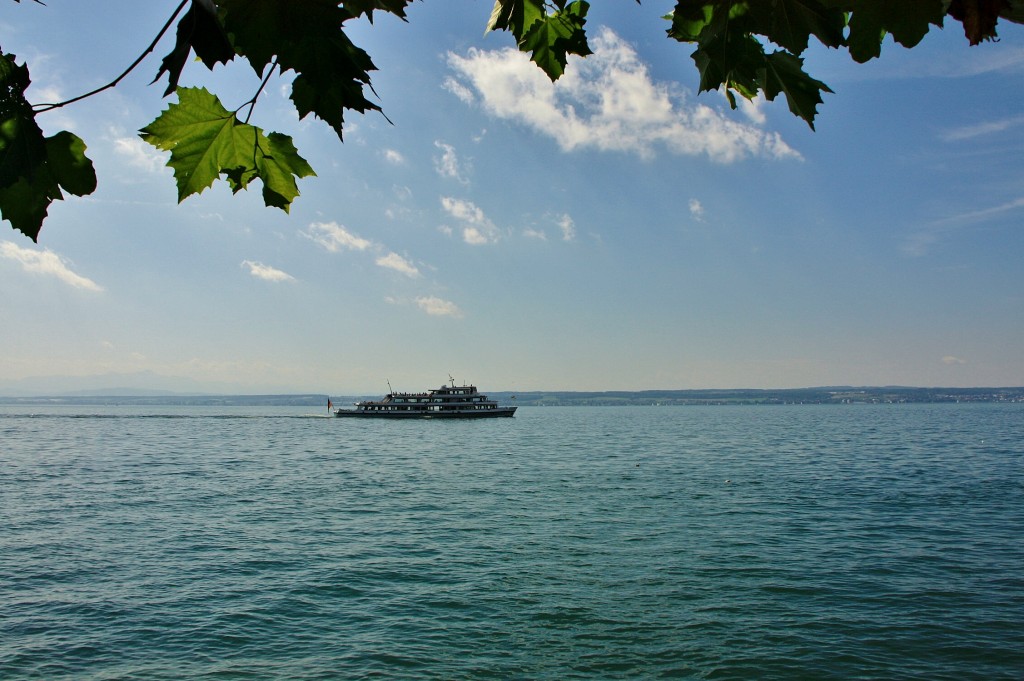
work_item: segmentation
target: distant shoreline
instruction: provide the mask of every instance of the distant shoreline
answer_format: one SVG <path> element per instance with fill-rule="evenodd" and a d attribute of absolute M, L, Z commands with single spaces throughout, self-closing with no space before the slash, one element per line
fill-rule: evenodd
<path fill-rule="evenodd" d="M 837 404 L 868 403 L 872 404 L 993 402 L 1024 402 L 1024 387 L 997 388 L 830 387 L 790 389 L 734 389 L 611 391 L 596 392 L 568 391 L 487 391 L 491 397 L 503 403 L 512 403 L 522 406 L 669 406 L 738 405 Z M 118 395 L 105 393 L 93 395 L 86 394 L 41 396 L 0 396 L 0 405 L 49 406 L 74 405 L 119 406 L 303 406 L 326 409 L 328 399 L 339 406 L 372 396 L 330 396 L 323 394 L 232 395 L 143 394 Z"/>

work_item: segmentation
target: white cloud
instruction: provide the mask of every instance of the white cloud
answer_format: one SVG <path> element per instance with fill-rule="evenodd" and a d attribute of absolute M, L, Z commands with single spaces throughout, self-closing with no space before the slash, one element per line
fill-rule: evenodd
<path fill-rule="evenodd" d="M 463 318 L 463 313 L 453 302 L 445 300 L 435 296 L 424 296 L 415 299 L 418 306 L 426 313 L 433 316 L 448 316 L 456 318 Z"/>
<path fill-rule="evenodd" d="M 545 233 L 541 231 L 531 228 L 527 228 L 523 230 L 523 235 L 529 238 L 533 238 L 546 241 L 547 237 Z"/>
<path fill-rule="evenodd" d="M 970 222 L 976 222 L 1024 207 L 1024 196 L 1011 201 L 992 207 L 975 211 L 971 211 L 948 217 L 938 221 L 934 224 Z"/>
<path fill-rule="evenodd" d="M 328 223 L 312 223 L 303 234 L 330 252 L 337 252 L 343 249 L 349 250 L 364 251 L 373 246 L 373 242 L 354 235 L 344 227 L 334 222 Z"/>
<path fill-rule="evenodd" d="M 487 236 L 478 229 L 479 228 L 468 226 L 470 227 L 464 227 L 462 232 L 464 242 L 471 245 L 484 245 L 491 242 L 490 241 Z"/>
<path fill-rule="evenodd" d="M 54 277 L 75 288 L 97 292 L 101 292 L 103 288 L 90 279 L 79 275 L 71 270 L 69 264 L 65 259 L 48 249 L 40 251 L 27 248 L 22 248 L 10 241 L 0 242 L 0 257 L 15 261 L 21 265 L 24 271 Z"/>
<path fill-rule="evenodd" d="M 736 96 L 738 108 L 751 122 L 762 127 L 766 122 L 766 115 L 764 112 L 763 107 L 767 100 L 764 99 L 763 93 L 759 93 L 752 101 L 742 96 Z M 724 88 L 721 89 L 722 95 L 725 96 L 724 92 Z"/>
<path fill-rule="evenodd" d="M 407 276 L 414 278 L 420 276 L 420 272 L 415 266 L 402 256 L 390 251 L 387 255 L 377 258 L 375 262 L 378 266 L 394 270 Z"/>
<path fill-rule="evenodd" d="M 685 155 L 705 155 L 717 162 L 732 162 L 751 156 L 774 158 L 800 158 L 778 135 L 734 121 L 707 105 L 690 103 L 663 84 L 653 82 L 635 50 L 610 30 L 604 27 L 592 41 L 593 54 L 585 59 L 572 58 L 562 78 L 553 83 L 525 54 L 510 48 L 492 51 L 471 48 L 464 57 L 449 52 L 448 63 L 475 90 L 484 109 L 499 118 L 518 121 L 557 141 L 565 152 L 586 148 L 631 153 L 650 158 L 658 149 Z"/>
<path fill-rule="evenodd" d="M 965 54 L 951 51 L 940 58 L 911 62 L 900 71 L 896 71 L 893 75 L 907 77 L 930 77 L 953 78 L 973 77 L 994 72 L 1003 72 L 1016 73 L 1024 69 L 1024 48 L 1019 47 L 1001 46 L 1001 49 L 989 50 L 970 50 Z"/>
<path fill-rule="evenodd" d="M 421 276 L 420 270 L 406 258 L 392 251 L 384 253 L 386 249 L 384 245 L 363 238 L 355 235 L 336 223 L 315 223 L 311 224 L 308 231 L 303 234 L 331 252 L 337 252 L 343 249 L 358 251 L 370 251 L 379 255 L 375 259 L 375 264 L 383 268 L 390 269 L 412 278 Z"/>
<path fill-rule="evenodd" d="M 967 360 L 954 356 L 948 355 L 941 358 L 941 363 L 948 365 L 962 365 L 967 363 Z"/>
<path fill-rule="evenodd" d="M 1024 196 L 992 207 L 961 213 L 937 220 L 910 234 L 904 241 L 903 251 L 909 255 L 916 257 L 925 255 L 932 245 L 967 225 L 998 217 L 1004 214 L 1024 208 Z"/>
<path fill-rule="evenodd" d="M 115 153 L 125 161 L 127 165 L 151 173 L 159 172 L 164 166 L 168 155 L 148 144 L 136 136 L 120 136 L 115 132 L 113 143 Z"/>
<path fill-rule="evenodd" d="M 449 77 L 444 80 L 443 87 L 462 101 L 467 104 L 471 104 L 476 100 L 471 90 L 467 87 L 453 78 Z"/>
<path fill-rule="evenodd" d="M 462 222 L 462 232 L 464 241 L 472 245 L 481 245 L 496 242 L 500 236 L 497 228 L 485 215 L 481 209 L 471 202 L 450 197 L 442 197 L 441 202 L 444 209 L 448 214 Z"/>
<path fill-rule="evenodd" d="M 558 221 L 558 225 L 561 231 L 563 241 L 570 241 L 574 240 L 576 234 L 574 220 L 567 214 L 563 214 Z"/>
<path fill-rule="evenodd" d="M 950 230 L 941 230 L 933 228 L 931 229 L 919 230 L 907 236 L 903 244 L 902 249 L 905 254 L 914 257 L 920 257 L 925 256 L 933 245 L 939 240 L 942 233 Z"/>
<path fill-rule="evenodd" d="M 704 208 L 701 202 L 695 198 L 691 198 L 688 205 L 691 216 L 698 222 L 703 222 Z"/>
<path fill-rule="evenodd" d="M 395 165 L 401 165 L 407 161 L 402 154 L 396 150 L 390 149 L 386 149 L 381 153 L 386 161 Z"/>
<path fill-rule="evenodd" d="M 433 145 L 442 151 L 441 157 L 435 157 L 434 164 L 436 172 L 442 177 L 456 180 L 463 184 L 467 184 L 468 180 L 465 175 L 461 162 L 453 146 L 440 141 L 435 141 Z"/>
<path fill-rule="evenodd" d="M 1001 132 L 1020 125 L 1024 123 L 1024 116 L 1015 116 L 994 121 L 989 121 L 968 126 L 964 126 L 946 131 L 941 136 L 944 141 L 958 141 L 970 139 L 981 136 Z"/>
<path fill-rule="evenodd" d="M 264 281 L 275 282 L 294 281 L 295 278 L 283 271 L 256 261 L 244 260 L 241 264 L 242 267 L 247 267 L 251 275 Z"/>

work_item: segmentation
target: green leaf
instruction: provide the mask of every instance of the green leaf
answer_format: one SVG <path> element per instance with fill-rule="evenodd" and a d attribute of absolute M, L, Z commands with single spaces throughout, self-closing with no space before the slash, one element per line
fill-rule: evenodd
<path fill-rule="evenodd" d="M 45 139 L 23 94 L 30 82 L 27 66 L 15 64 L 13 55 L 3 55 L 0 59 L 0 213 L 14 227 L 36 242 L 52 201 L 63 199 L 62 189 L 74 195 L 82 196 L 94 192 L 96 185 L 96 175 L 91 162 L 85 155 L 86 146 L 80 138 L 65 130 Z"/>
<path fill-rule="evenodd" d="M 669 36 L 681 42 L 698 42 L 712 24 L 714 17 L 714 5 L 702 1 L 680 0 L 677 4 L 672 14 L 668 17 L 673 23 L 667 32 Z"/>
<path fill-rule="evenodd" d="M 193 194 L 201 193 L 223 174 L 234 192 L 245 189 L 251 181 L 258 178 L 264 183 L 264 197 L 266 205 L 281 208 L 287 212 L 293 199 L 299 194 L 294 178 L 315 175 L 306 161 L 298 155 L 290 139 L 286 136 L 273 133 L 268 138 L 260 128 L 239 121 L 233 112 L 226 110 L 216 96 L 201 88 L 182 88 L 177 91 L 179 102 L 171 105 L 155 120 L 140 132 L 141 138 L 156 147 L 172 152 L 168 165 L 173 169 L 177 185 L 179 202 Z"/>
<path fill-rule="evenodd" d="M 365 15 L 370 22 L 373 23 L 373 12 L 378 10 L 393 14 L 397 16 L 403 20 L 407 20 L 405 9 L 413 0 L 346 0 L 344 3 L 344 9 L 349 13 L 352 18 L 356 18 Z"/>
<path fill-rule="evenodd" d="M 803 60 L 796 55 L 807 48 L 810 36 L 814 35 L 825 45 L 835 47 L 842 44 L 846 16 L 836 0 L 778 0 L 760 3 L 736 2 L 732 0 L 679 0 L 670 19 L 673 23 L 667 34 L 677 40 L 698 44 L 692 56 L 700 75 L 699 92 L 723 89 L 730 105 L 736 107 L 735 93 L 752 100 L 761 91 L 769 101 L 781 93 L 785 94 L 790 110 L 813 129 L 817 106 L 822 102 L 821 92 L 832 92 L 826 84 L 813 78 L 803 71 Z M 766 55 L 764 45 L 757 36 L 789 49 Z"/>
<path fill-rule="evenodd" d="M 580 0 L 550 15 L 545 15 L 530 26 L 520 43 L 520 50 L 532 53 L 531 59 L 541 67 L 552 81 L 563 75 L 569 53 L 585 57 L 592 53 L 587 43 L 584 26 L 589 5 L 585 0 Z"/>
<path fill-rule="evenodd" d="M 41 173 L 30 177 L 23 177 L 13 184 L 0 189 L 0 213 L 15 228 L 36 242 L 43 223 L 48 214 L 48 209 L 54 198 L 48 191 L 50 187 Z"/>
<path fill-rule="evenodd" d="M 802 70 L 803 63 L 802 59 L 784 51 L 777 51 L 766 57 L 764 67 L 761 72 L 761 86 L 766 99 L 773 100 L 780 92 L 785 94 L 790 111 L 807 122 L 810 127 L 814 130 L 814 121 L 817 111 L 817 105 L 822 103 L 821 92 L 833 92 L 826 84 L 811 77 Z"/>
<path fill-rule="evenodd" d="M 765 56 L 762 44 L 756 38 L 741 32 L 735 31 L 706 41 L 701 41 L 698 48 L 692 55 L 701 76 L 699 88 L 699 92 L 716 90 L 724 86 L 731 105 L 735 109 L 735 100 L 730 92 L 734 90 L 748 99 L 755 97 L 760 87 L 759 70 L 764 67 Z"/>
<path fill-rule="evenodd" d="M 315 175 L 314 171 L 298 153 L 290 137 L 279 133 L 269 133 L 267 144 L 268 153 L 257 156 L 257 168 L 264 185 L 263 194 L 265 205 L 277 207 L 288 212 L 292 200 L 299 194 L 295 178 Z"/>
<path fill-rule="evenodd" d="M 512 33 L 516 41 L 517 45 L 521 45 L 526 35 L 527 30 L 531 28 L 535 22 L 540 21 L 546 14 L 543 2 L 539 0 L 496 0 L 486 31 L 501 30 L 506 30 Z"/>
<path fill-rule="evenodd" d="M 176 44 L 172 52 L 163 59 L 160 69 L 152 82 L 157 82 L 166 71 L 168 75 L 169 84 L 163 95 L 170 95 L 177 87 L 181 72 L 192 49 L 211 71 L 217 63 L 227 63 L 234 58 L 235 52 L 228 39 L 218 17 L 210 12 L 203 3 L 193 1 L 190 8 L 178 23 Z"/>
<path fill-rule="evenodd" d="M 942 0 L 903 0 L 896 2 L 889 0 L 860 0 L 852 5 L 853 9 L 849 21 L 849 35 L 847 40 L 850 52 L 855 61 L 863 63 L 880 55 L 882 41 L 886 33 L 892 34 L 894 40 L 905 47 L 914 47 L 926 35 L 931 25 L 942 26 L 945 9 Z"/>
<path fill-rule="evenodd" d="M 62 131 L 45 140 L 48 168 L 53 178 L 63 189 L 76 196 L 84 196 L 96 191 L 97 179 L 92 163 L 85 155 L 86 145 L 78 136 L 66 131 Z"/>
<path fill-rule="evenodd" d="M 846 24 L 845 12 L 833 7 L 828 7 L 816 0 L 777 0 L 772 7 L 771 31 L 765 36 L 772 42 L 784 48 L 794 55 L 799 55 L 807 48 L 810 36 L 814 35 L 823 44 L 829 47 L 837 48 L 844 44 L 844 31 Z"/>
<path fill-rule="evenodd" d="M 345 109 L 364 112 L 381 108 L 366 97 L 364 90 L 370 83 L 369 72 L 376 69 L 366 52 L 354 45 L 343 30 L 342 25 L 352 14 L 334 0 L 222 0 L 219 4 L 222 19 L 238 53 L 244 55 L 257 73 L 262 74 L 268 65 L 275 63 L 284 71 L 292 70 L 297 73 L 293 83 L 292 100 L 301 119 L 311 113 L 328 123 L 341 138 Z"/>
<path fill-rule="evenodd" d="M 757 70 L 763 65 L 764 54 L 762 45 L 751 32 L 759 23 L 761 32 L 767 31 L 770 17 L 765 6 L 727 0 L 679 0 L 670 18 L 673 23 L 667 34 L 680 42 L 697 43 L 697 49 L 691 54 L 700 75 L 699 92 L 716 90 L 723 87 L 730 106 L 736 107 L 734 90 L 749 99 L 757 95 L 758 84 Z"/>
<path fill-rule="evenodd" d="M 16 64 L 14 55 L 0 55 L 0 150 L 0 187 L 11 185 L 24 175 L 32 173 L 45 157 L 45 148 L 42 131 L 35 122 L 34 113 L 24 94 L 31 82 L 27 66 Z"/>
<path fill-rule="evenodd" d="M 352 43 L 344 33 L 339 32 L 332 41 L 322 41 L 308 46 L 306 55 L 312 59 L 300 69 L 292 84 L 292 100 L 301 119 L 311 113 L 332 127 L 338 136 L 342 138 L 345 109 L 363 113 L 374 110 L 379 111 L 381 107 L 365 98 L 364 85 L 368 86 L 370 82 L 369 71 L 375 69 L 368 55 Z"/>

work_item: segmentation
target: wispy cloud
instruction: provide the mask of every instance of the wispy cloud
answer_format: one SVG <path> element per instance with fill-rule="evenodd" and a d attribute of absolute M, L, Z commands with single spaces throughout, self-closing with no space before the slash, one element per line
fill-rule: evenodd
<path fill-rule="evenodd" d="M 572 58 L 562 78 L 553 83 L 522 53 L 512 48 L 492 51 L 471 48 L 464 57 L 449 52 L 448 63 L 464 82 L 452 80 L 447 86 L 463 101 L 478 100 L 486 111 L 499 118 L 519 121 L 556 140 L 564 151 L 591 148 L 637 154 L 649 158 L 660 150 L 683 155 L 704 155 L 715 161 L 728 163 L 748 157 L 796 158 L 800 156 L 776 134 L 730 119 L 707 105 L 692 103 L 666 85 L 654 82 L 633 48 L 606 27 L 591 40 L 594 54 L 584 59 Z M 749 112 L 756 120 L 756 107 Z"/>
<path fill-rule="evenodd" d="M 691 216 L 695 220 L 699 222 L 703 222 L 704 208 L 701 202 L 695 198 L 690 198 L 688 205 Z"/>
<path fill-rule="evenodd" d="M 410 262 L 405 258 L 398 254 L 390 251 L 388 254 L 377 258 L 375 262 L 378 266 L 393 270 L 400 273 L 413 278 L 420 276 L 420 271 Z"/>
<path fill-rule="evenodd" d="M 141 170 L 147 173 L 158 173 L 164 168 L 167 158 L 167 154 L 148 144 L 138 137 L 133 135 L 122 135 L 116 131 L 112 131 L 112 143 L 115 154 L 123 160 L 130 167 Z"/>
<path fill-rule="evenodd" d="M 1024 196 L 996 206 L 980 210 L 966 212 L 938 220 L 933 223 L 939 225 L 944 224 L 977 222 L 1009 212 L 1017 209 L 1024 208 Z"/>
<path fill-rule="evenodd" d="M 941 363 L 948 365 L 962 365 L 967 363 L 967 360 L 952 355 L 948 355 L 941 358 Z"/>
<path fill-rule="evenodd" d="M 973 125 L 965 126 L 945 131 L 941 136 L 944 141 L 961 141 L 975 138 L 986 135 L 998 133 L 1024 124 L 1024 116 L 1016 116 L 997 120 L 978 123 Z"/>
<path fill-rule="evenodd" d="M 327 223 L 312 223 L 303 235 L 317 243 L 330 252 L 338 252 L 344 250 L 364 251 L 372 246 L 373 242 L 355 235 L 350 232 L 343 226 L 335 222 Z"/>
<path fill-rule="evenodd" d="M 972 49 L 965 55 L 951 53 L 941 58 L 918 62 L 914 62 L 910 68 L 916 68 L 916 71 L 909 71 L 903 75 L 910 77 L 926 76 L 951 78 L 972 77 L 994 72 L 1019 72 L 1024 69 L 1024 48 L 1005 46 L 995 49 Z"/>
<path fill-rule="evenodd" d="M 415 301 L 421 310 L 432 316 L 445 316 L 457 318 L 462 318 L 463 314 L 456 304 L 450 301 L 434 296 L 417 297 Z"/>
<path fill-rule="evenodd" d="M 244 268 L 248 268 L 250 274 L 259 279 L 270 282 L 284 282 L 296 280 L 292 276 L 283 271 L 257 261 L 245 260 L 240 264 Z"/>
<path fill-rule="evenodd" d="M 23 248 L 10 241 L 0 242 L 0 257 L 13 261 L 19 264 L 24 271 L 53 277 L 75 288 L 95 292 L 100 292 L 104 289 L 93 281 L 72 271 L 69 263 L 65 259 L 48 249 L 40 251 L 28 248 Z"/>
<path fill-rule="evenodd" d="M 946 236 L 965 226 L 1001 216 L 1005 214 L 1024 208 L 1024 196 L 992 207 L 956 214 L 932 222 L 911 233 L 906 239 L 903 246 L 903 251 L 909 255 L 916 257 L 926 255 L 932 246 Z"/>
<path fill-rule="evenodd" d="M 473 92 L 470 88 L 453 78 L 450 77 L 445 79 L 443 84 L 444 88 L 453 94 L 462 101 L 467 104 L 472 104 L 475 100 Z"/>
<path fill-rule="evenodd" d="M 382 151 L 383 158 L 388 162 L 394 165 L 402 165 L 406 163 L 405 157 L 399 152 L 393 149 L 386 149 Z"/>
<path fill-rule="evenodd" d="M 397 272 L 411 278 L 419 277 L 422 273 L 411 261 L 401 255 L 386 248 L 383 244 L 366 239 L 354 234 L 344 227 L 334 222 L 328 223 L 312 223 L 306 231 L 301 233 L 330 252 L 339 252 L 343 250 L 374 253 L 378 256 L 373 260 L 377 266 Z"/>
<path fill-rule="evenodd" d="M 558 226 L 562 234 L 563 241 L 573 241 L 576 235 L 575 224 L 571 216 L 567 214 L 563 214 L 557 221 Z"/>
<path fill-rule="evenodd" d="M 441 197 L 442 208 L 451 216 L 461 223 L 463 239 L 466 243 L 473 245 L 482 245 L 499 241 L 499 231 L 490 219 L 486 217 L 482 210 L 470 201 L 448 197 Z"/>
<path fill-rule="evenodd" d="M 465 174 L 463 166 L 454 147 L 441 141 L 435 141 L 433 145 L 441 151 L 441 155 L 434 158 L 434 164 L 436 172 L 442 177 L 449 179 L 453 179 L 463 184 L 468 184 L 468 180 Z"/>
<path fill-rule="evenodd" d="M 763 108 L 766 103 L 763 93 L 759 93 L 753 100 L 749 100 L 744 97 L 737 97 L 738 108 L 751 122 L 762 127 L 766 122 L 767 118 Z M 722 90 L 724 97 L 724 87 Z"/>

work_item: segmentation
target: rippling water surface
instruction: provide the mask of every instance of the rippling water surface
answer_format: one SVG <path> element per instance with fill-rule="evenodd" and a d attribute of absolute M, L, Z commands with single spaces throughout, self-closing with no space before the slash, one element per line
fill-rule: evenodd
<path fill-rule="evenodd" d="M 521 408 L 513 420 L 383 422 L 328 418 L 297 409 L 0 407 L 0 679 L 78 679 L 651 679 L 1024 679 L 1024 405 L 968 405 L 616 408 Z"/>

